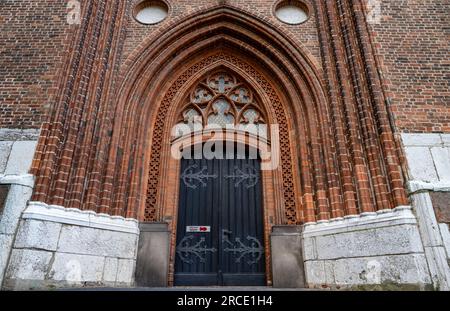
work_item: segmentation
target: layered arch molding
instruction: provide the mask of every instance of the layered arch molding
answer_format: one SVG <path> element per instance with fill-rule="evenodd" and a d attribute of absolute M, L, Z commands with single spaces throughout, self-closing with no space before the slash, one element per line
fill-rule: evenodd
<path fill-rule="evenodd" d="M 147 118 L 139 124 L 147 124 L 149 128 L 136 128 L 132 132 L 147 131 L 139 134 L 151 145 L 146 151 L 143 170 L 148 173 L 145 189 L 131 190 L 138 201 L 138 218 L 148 221 L 162 221 L 167 215 L 167 208 L 176 204 L 167 202 L 168 193 L 177 185 L 167 185 L 164 180 L 170 180 L 174 173 L 166 170 L 170 149 L 170 130 L 177 117 L 174 113 L 195 83 L 204 76 L 218 68 L 223 68 L 239 76 L 253 87 L 261 98 L 270 117 L 267 123 L 280 125 L 280 178 L 273 182 L 279 199 L 274 211 L 274 223 L 299 223 L 316 220 L 317 212 L 313 193 L 320 182 L 322 192 L 319 197 L 323 196 L 322 217 L 329 218 L 325 180 L 327 162 L 323 162 L 319 155 L 331 158 L 331 154 L 325 155 L 326 145 L 321 143 L 323 133 L 327 133 L 326 98 L 319 80 L 319 74 L 308 54 L 292 44 L 288 39 L 254 18 L 231 9 L 221 9 L 209 12 L 177 27 L 164 42 L 153 42 L 137 51 L 138 56 L 129 69 L 129 75 L 123 87 L 130 90 L 122 93 L 121 103 L 129 103 L 129 98 L 137 99 L 132 105 L 142 102 L 142 108 L 150 110 L 134 114 Z M 125 125 L 130 123 L 130 115 L 123 115 Z M 140 77 L 152 77 L 152 81 L 142 81 Z M 320 174 L 311 174 L 314 169 Z M 142 184 L 137 179 L 133 184 Z M 139 198 L 137 193 L 146 193 Z"/>
<path fill-rule="evenodd" d="M 355 165 L 352 161 L 345 130 L 345 117 L 336 118 L 338 107 L 333 107 L 330 93 L 324 84 L 324 78 L 315 60 L 300 46 L 262 20 L 232 8 L 220 6 L 179 21 L 158 37 L 143 42 L 125 62 L 126 66 L 120 73 L 118 82 L 105 101 L 111 112 L 98 121 L 99 125 L 91 130 L 98 131 L 101 142 L 95 145 L 96 150 L 89 161 L 96 169 L 95 179 L 87 173 L 79 196 L 74 190 L 72 173 L 58 178 L 65 178 L 64 187 L 52 188 L 54 183 L 48 183 L 47 167 L 38 166 L 44 162 L 45 152 L 35 161 L 34 172 L 38 176 L 35 200 L 60 205 L 133 218 L 149 222 L 169 221 L 174 218 L 177 197 L 176 172 L 171 164 L 171 128 L 179 119 L 179 112 L 193 88 L 209 74 L 218 70 L 226 70 L 250 86 L 266 113 L 267 123 L 279 125 L 280 149 L 280 166 L 265 182 L 270 183 L 273 197 L 266 199 L 272 207 L 266 225 L 307 223 L 393 208 L 404 203 L 393 197 L 391 191 L 392 183 L 388 176 L 372 176 L 370 167 L 363 162 Z M 367 155 L 379 165 L 381 171 L 388 171 L 388 164 L 381 147 L 379 153 Z M 52 163 L 52 169 L 57 171 L 61 161 Z M 377 194 L 375 189 L 383 189 L 382 200 Z M 46 178 L 40 178 L 42 171 Z"/>

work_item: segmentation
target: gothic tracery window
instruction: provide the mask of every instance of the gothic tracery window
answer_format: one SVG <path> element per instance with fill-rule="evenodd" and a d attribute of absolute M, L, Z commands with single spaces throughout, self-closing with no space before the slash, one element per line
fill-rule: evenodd
<path fill-rule="evenodd" d="M 180 112 L 177 124 L 180 128 L 187 125 L 192 131 L 211 128 L 227 128 L 234 127 L 245 131 L 250 128 L 260 130 L 261 126 L 267 124 L 264 110 L 260 102 L 258 101 L 249 87 L 235 76 L 225 71 L 221 70 L 212 73 L 198 83 L 190 94 L 186 104 Z M 177 137 L 182 135 L 179 130 L 175 132 Z"/>

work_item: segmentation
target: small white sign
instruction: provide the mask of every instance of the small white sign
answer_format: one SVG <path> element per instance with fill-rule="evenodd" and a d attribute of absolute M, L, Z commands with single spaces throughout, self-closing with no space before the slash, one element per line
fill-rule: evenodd
<path fill-rule="evenodd" d="M 211 227 L 209 226 L 187 226 L 186 231 L 186 232 L 191 233 L 206 233 L 211 232 Z"/>

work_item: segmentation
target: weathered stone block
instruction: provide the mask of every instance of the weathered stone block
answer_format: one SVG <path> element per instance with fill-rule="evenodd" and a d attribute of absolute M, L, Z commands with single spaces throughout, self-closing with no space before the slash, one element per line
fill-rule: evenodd
<path fill-rule="evenodd" d="M 40 133 L 40 129 L 30 129 L 8 128 L 1 128 L 0 131 L 0 141 L 8 141 L 12 142 L 17 141 L 37 141 L 39 137 Z"/>
<path fill-rule="evenodd" d="M 331 284 L 333 283 L 328 283 L 327 280 L 331 280 L 333 273 L 327 273 L 326 274 L 324 261 L 307 261 L 306 263 L 305 261 L 306 281 L 308 285 L 308 286 L 312 287 L 319 286 L 325 284 Z"/>
<path fill-rule="evenodd" d="M 118 269 L 116 282 L 119 284 L 123 284 L 132 285 L 134 282 L 134 274 L 136 262 L 134 260 L 120 259 L 118 263 Z"/>
<path fill-rule="evenodd" d="M 336 283 L 343 285 L 374 284 L 392 283 L 399 284 L 430 284 L 431 282 L 424 254 L 409 254 L 407 255 L 400 255 L 360 258 L 348 258 L 335 261 L 334 266 L 334 272 Z"/>
<path fill-rule="evenodd" d="M 105 257 L 84 255 L 60 253 L 56 253 L 55 258 L 50 271 L 49 276 L 51 280 L 68 282 L 69 283 L 79 283 L 84 282 L 101 283 L 103 279 L 103 274 L 105 262 Z"/>
<path fill-rule="evenodd" d="M 450 148 L 433 147 L 431 151 L 438 176 L 440 181 L 450 181 Z M 411 163 L 410 165 L 416 165 L 412 163 Z"/>
<path fill-rule="evenodd" d="M 450 289 L 450 268 L 447 253 L 444 246 L 437 246 L 433 247 L 425 247 L 425 252 L 431 277 L 433 281 L 433 284 L 436 290 L 449 291 Z"/>
<path fill-rule="evenodd" d="M 406 147 L 406 154 L 408 161 L 410 172 L 412 179 L 416 180 L 420 180 L 430 182 L 434 182 L 438 181 L 438 178 L 430 150 L 428 147 Z"/>
<path fill-rule="evenodd" d="M 441 136 L 440 134 L 411 134 L 404 133 L 402 136 L 403 144 L 408 147 L 415 146 L 420 146 L 424 147 L 437 146 L 441 145 L 442 141 Z"/>
<path fill-rule="evenodd" d="M 426 193 L 417 193 L 411 196 L 411 199 L 420 224 L 419 229 L 422 239 L 424 247 L 441 246 L 442 244 L 442 240 L 440 234 L 439 228 L 436 217 L 433 207 L 431 199 L 430 194 L 425 192 Z"/>
<path fill-rule="evenodd" d="M 0 184 L 0 222 L 2 217 L 6 201 L 9 192 L 10 186 L 8 185 Z"/>
<path fill-rule="evenodd" d="M 15 234 L 17 227 L 19 223 L 20 216 L 23 211 L 26 207 L 26 205 L 32 194 L 32 188 L 19 185 L 13 185 L 11 187 L 6 200 L 3 213 L 1 220 L 0 227 L 0 233 L 9 234 Z"/>
<path fill-rule="evenodd" d="M 118 232 L 68 225 L 64 225 L 61 232 L 60 240 L 58 246 L 58 252 L 62 252 L 97 256 L 110 257 L 135 259 L 137 243 L 137 235 L 128 233 Z"/>
<path fill-rule="evenodd" d="M 3 174 L 5 171 L 7 166 L 8 158 L 9 158 L 13 143 L 14 142 L 8 141 L 0 141 L 0 174 Z"/>
<path fill-rule="evenodd" d="M 119 262 L 117 258 L 105 258 L 105 263 L 103 275 L 103 280 L 106 282 L 111 283 L 115 283 L 117 278 L 118 270 L 118 262 Z"/>
<path fill-rule="evenodd" d="M 361 285 L 405 284 L 414 285 L 423 288 L 432 283 L 424 254 L 408 254 L 406 255 L 393 255 L 372 257 L 352 258 L 346 258 L 334 260 L 326 260 L 306 262 L 307 280 L 309 287 L 315 287 L 325 285 L 350 286 Z"/>
<path fill-rule="evenodd" d="M 15 243 L 15 248 L 31 248 L 47 250 L 52 251 L 56 251 L 62 225 L 57 223 L 40 221 L 32 220 L 22 220 L 20 224 Z"/>
<path fill-rule="evenodd" d="M 446 224 L 440 224 L 439 226 L 445 249 L 446 249 L 447 257 L 450 261 L 450 225 Z M 450 262 L 449 263 L 450 265 Z"/>
<path fill-rule="evenodd" d="M 332 259 L 350 257 L 361 257 L 376 256 L 388 254 L 395 254 L 423 252 L 423 249 L 418 229 L 416 225 L 402 225 L 400 226 L 386 227 L 375 229 L 347 232 L 332 235 L 318 236 L 314 238 L 307 238 L 304 240 L 315 239 L 315 242 L 306 242 L 306 245 L 312 245 L 315 249 L 305 251 L 305 260 L 312 260 L 316 258 L 310 257 L 312 252 L 317 254 L 317 259 Z"/>
<path fill-rule="evenodd" d="M 17 141 L 13 144 L 7 166 L 4 174 L 12 175 L 16 174 L 17 175 L 23 174 L 27 174 L 31 166 L 35 151 L 37 143 L 36 141 Z"/>
<path fill-rule="evenodd" d="M 317 260 L 318 258 L 317 251 L 316 253 L 315 237 L 307 237 L 303 239 L 303 248 L 304 260 Z"/>
<path fill-rule="evenodd" d="M 10 235 L 0 234 L 0 282 L 2 281 L 5 274 L 6 267 L 10 253 L 13 241 L 13 235 Z"/>
<path fill-rule="evenodd" d="M 444 146 L 446 147 L 450 147 L 450 134 L 441 134 L 442 141 Z"/>
<path fill-rule="evenodd" d="M 20 249 L 13 249 L 11 255 L 9 264 L 7 270 L 6 277 L 7 279 L 22 280 L 44 280 L 46 275 L 49 270 L 51 260 L 53 255 L 51 252 L 43 251 Z"/>

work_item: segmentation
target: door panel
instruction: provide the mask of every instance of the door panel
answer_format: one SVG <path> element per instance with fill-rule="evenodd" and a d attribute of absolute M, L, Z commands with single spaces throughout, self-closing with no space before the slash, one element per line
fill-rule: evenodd
<path fill-rule="evenodd" d="M 178 226 L 176 257 L 176 267 L 175 284 L 196 286 L 203 285 L 217 285 L 217 279 L 219 247 L 218 239 L 219 221 L 218 215 L 219 203 L 219 198 L 214 195 L 220 188 L 217 171 L 219 163 L 215 161 L 201 160 L 183 160 L 181 165 L 180 202 Z M 211 232 L 187 232 L 187 226 L 211 226 Z"/>
<path fill-rule="evenodd" d="M 183 159 L 181 164 L 180 199 L 175 267 L 175 285 L 181 286 L 242 285 L 265 285 L 265 267 L 261 177 L 259 160 L 239 159 L 232 160 L 224 159 L 204 160 Z M 189 226 L 205 227 L 196 230 L 211 228 L 209 232 L 186 232 Z"/>

